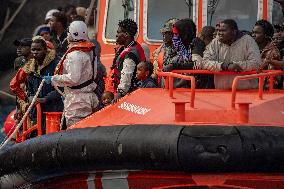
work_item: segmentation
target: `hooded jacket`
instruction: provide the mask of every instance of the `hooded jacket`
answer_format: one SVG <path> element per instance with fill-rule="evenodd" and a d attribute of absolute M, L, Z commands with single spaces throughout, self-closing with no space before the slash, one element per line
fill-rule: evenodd
<path fill-rule="evenodd" d="M 243 71 L 250 71 L 257 70 L 261 63 L 261 58 L 258 46 L 254 39 L 248 35 L 242 35 L 234 42 L 230 46 L 222 43 L 216 37 L 206 48 L 202 62 L 197 63 L 199 68 L 217 72 L 222 70 L 221 66 L 225 61 L 226 63 L 231 62 L 237 64 L 241 67 Z M 235 77 L 240 74 L 232 74 L 230 75 L 215 75 L 214 78 L 215 88 L 220 89 L 231 89 L 232 83 Z M 238 89 L 248 89 L 257 88 L 257 80 L 245 80 L 239 82 Z"/>

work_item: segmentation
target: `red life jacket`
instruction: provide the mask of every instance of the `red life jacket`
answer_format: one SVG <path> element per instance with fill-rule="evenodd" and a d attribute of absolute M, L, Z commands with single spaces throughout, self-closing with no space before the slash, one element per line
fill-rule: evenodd
<path fill-rule="evenodd" d="M 132 46 L 125 48 L 114 60 L 113 67 L 112 65 L 111 71 L 108 77 L 106 88 L 106 91 L 109 91 L 115 93 L 120 82 L 122 67 L 123 69 L 123 64 L 124 60 L 128 54 L 129 55 L 131 53 L 135 55 L 137 59 L 137 62 L 134 63 L 138 64 L 142 61 L 145 61 L 146 59 L 143 48 L 141 46 L 139 43 L 135 42 Z M 132 77 L 136 77 L 136 72 L 135 74 L 134 72 Z M 122 50 L 120 49 L 119 49 L 118 52 Z"/>

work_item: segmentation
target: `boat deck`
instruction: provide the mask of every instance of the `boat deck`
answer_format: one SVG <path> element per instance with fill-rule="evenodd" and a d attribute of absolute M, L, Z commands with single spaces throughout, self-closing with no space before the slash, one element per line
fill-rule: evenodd
<path fill-rule="evenodd" d="M 258 92 L 257 90 L 249 90 L 237 91 L 235 103 L 235 108 L 232 107 L 232 91 L 216 90 L 196 90 L 193 109 L 190 104 L 191 94 L 190 89 L 176 89 L 173 93 L 173 97 L 170 97 L 169 90 L 157 88 L 158 89 L 140 89 L 135 91 L 122 99 L 117 103 L 107 107 L 83 120 L 71 128 L 78 128 L 100 126 L 141 124 L 158 124 L 197 125 L 201 124 L 226 125 L 261 125 L 284 126 L 284 91 L 276 90 L 272 92 L 264 92 L 263 99 L 259 99 Z M 240 109 L 238 103 L 250 103 L 248 109 L 243 112 Z M 180 109 L 182 112 L 182 107 L 185 101 L 184 119 L 180 119 Z M 245 121 L 241 118 L 243 114 L 247 115 L 247 121 Z M 177 107 L 175 105 L 178 101 L 182 106 Z"/>

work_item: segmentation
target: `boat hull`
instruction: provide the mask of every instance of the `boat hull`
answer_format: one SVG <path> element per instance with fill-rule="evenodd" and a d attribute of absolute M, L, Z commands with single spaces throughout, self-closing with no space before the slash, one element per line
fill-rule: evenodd
<path fill-rule="evenodd" d="M 117 126 L 76 129 L 69 130 L 34 138 L 12 146 L 0 152 L 0 162 L 1 188 L 18 187 L 24 184 L 31 183 L 36 183 L 62 176 L 81 173 L 89 173 L 94 171 L 117 170 L 138 170 L 145 171 L 149 170 L 162 171 L 168 171 L 173 173 L 182 172 L 186 174 L 199 173 L 244 173 L 248 172 L 253 173 L 263 173 L 272 174 L 284 172 L 284 129 L 280 127 L 266 126 L 267 127 L 241 126 L 188 126 L 166 125 L 129 125 L 125 126 Z"/>

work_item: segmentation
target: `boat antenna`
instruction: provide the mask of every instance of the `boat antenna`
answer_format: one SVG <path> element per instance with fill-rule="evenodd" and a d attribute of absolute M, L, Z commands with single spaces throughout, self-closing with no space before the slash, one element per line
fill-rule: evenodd
<path fill-rule="evenodd" d="M 129 12 L 134 10 L 134 5 L 133 0 L 122 0 L 122 5 L 124 9 L 124 19 L 129 18 Z"/>
<path fill-rule="evenodd" d="M 192 0 L 185 0 L 185 2 L 187 5 L 189 9 L 189 18 L 191 18 L 191 9 L 193 5 L 192 2 Z"/>
<path fill-rule="evenodd" d="M 208 4 L 208 12 L 210 15 L 210 19 L 209 23 L 211 27 L 212 26 L 213 14 L 214 16 L 217 7 L 220 1 L 221 0 L 210 0 Z"/>

